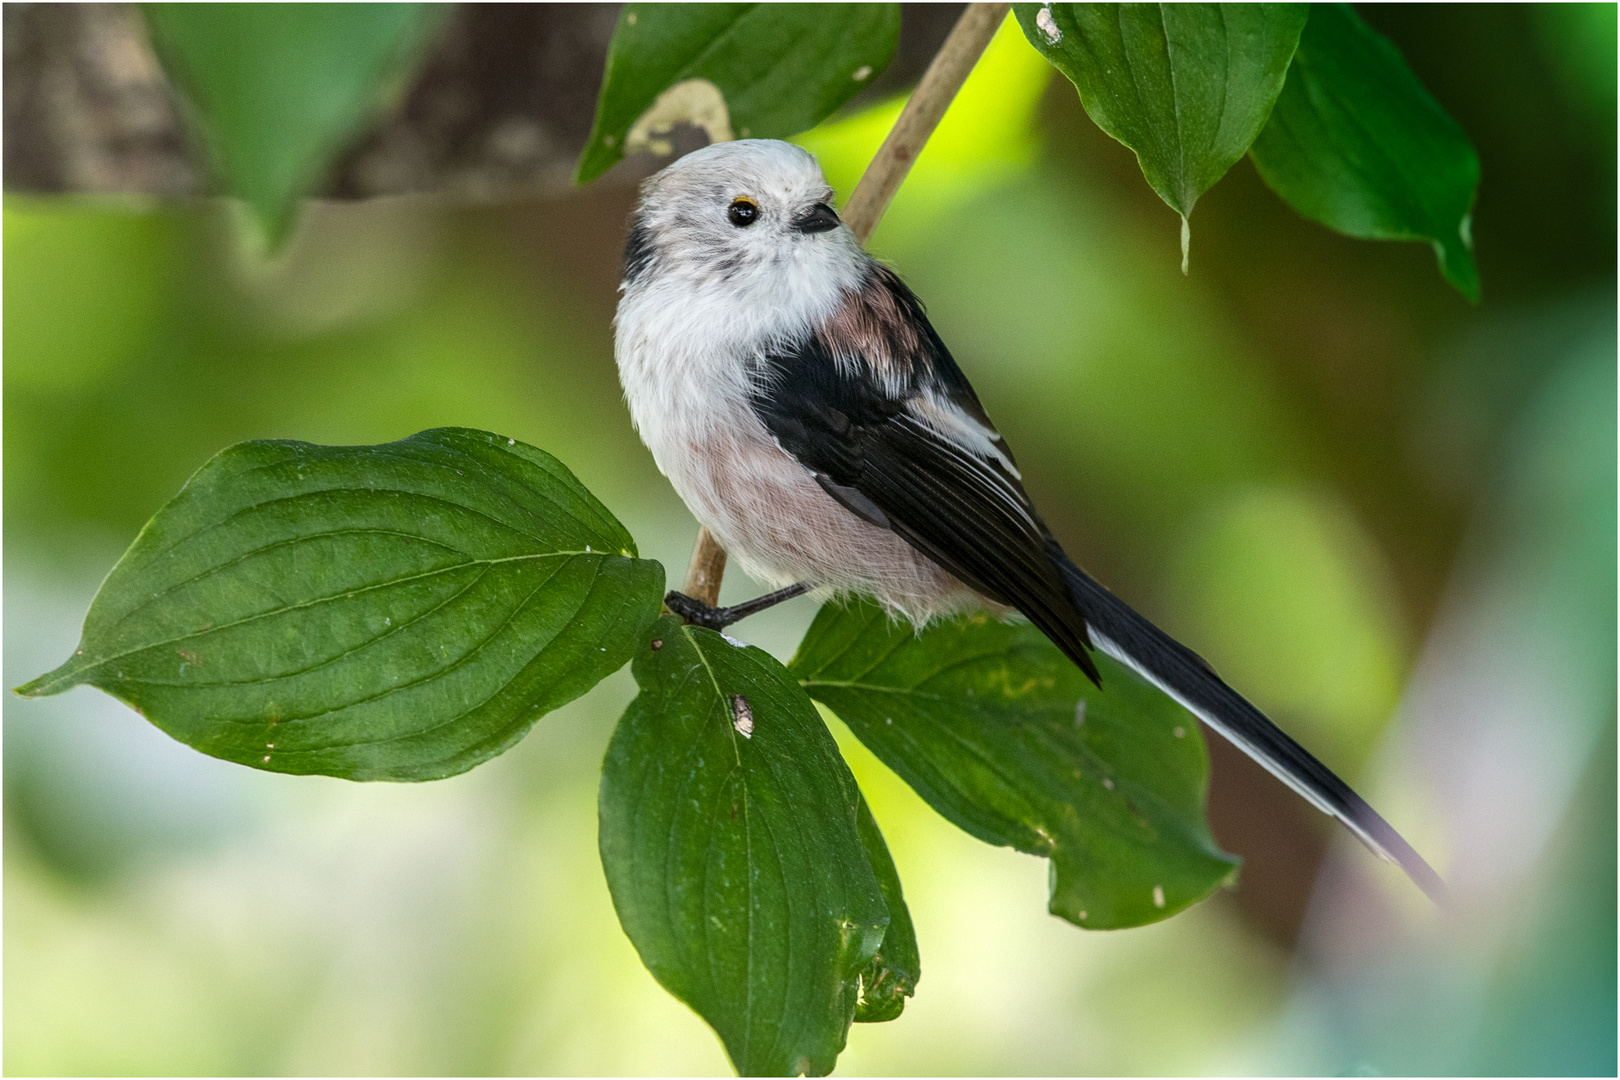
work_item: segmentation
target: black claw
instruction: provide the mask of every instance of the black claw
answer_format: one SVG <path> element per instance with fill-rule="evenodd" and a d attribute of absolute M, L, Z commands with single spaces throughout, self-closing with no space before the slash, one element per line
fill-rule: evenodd
<path fill-rule="evenodd" d="M 688 624 L 697 625 L 717 631 L 723 630 L 729 623 L 725 617 L 728 613 L 728 609 L 716 609 L 678 591 L 670 591 L 664 599 L 664 604 L 670 611 L 679 616 Z"/>
<path fill-rule="evenodd" d="M 677 591 L 668 592 L 664 600 L 665 607 L 691 625 L 698 625 L 718 632 L 744 618 L 808 591 L 809 585 L 797 584 L 731 607 L 715 608 Z"/>

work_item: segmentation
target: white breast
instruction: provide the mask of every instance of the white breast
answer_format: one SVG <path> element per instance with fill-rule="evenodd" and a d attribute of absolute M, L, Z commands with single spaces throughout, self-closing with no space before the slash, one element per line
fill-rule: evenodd
<path fill-rule="evenodd" d="M 823 593 L 868 594 L 916 623 L 979 603 L 974 594 L 891 531 L 868 524 L 826 494 L 809 471 L 784 452 L 752 410 L 750 381 L 760 351 L 770 343 L 795 340 L 838 307 L 845 285 L 837 281 L 795 282 L 792 275 L 780 275 L 774 303 L 753 303 L 738 311 L 735 290 L 718 297 L 713 291 L 656 280 L 627 288 L 615 322 L 617 363 L 633 421 L 658 464 L 699 522 L 708 527 L 735 562 L 754 578 L 773 588 L 803 582 Z"/>

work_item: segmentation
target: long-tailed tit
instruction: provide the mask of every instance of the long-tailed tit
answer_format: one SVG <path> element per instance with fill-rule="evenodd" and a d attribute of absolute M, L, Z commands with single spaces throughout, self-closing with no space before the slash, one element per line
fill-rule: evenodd
<path fill-rule="evenodd" d="M 715 627 L 799 592 L 866 595 L 917 624 L 976 605 L 1018 610 L 1096 682 L 1099 676 L 1089 650 L 1098 649 L 1141 674 L 1408 875 L 1438 902 L 1445 886 L 1418 853 L 1353 790 L 1219 678 L 1209 666 L 1078 568 L 1054 539 L 1025 492 L 1015 460 L 916 298 L 894 272 L 867 254 L 830 206 L 833 196 L 812 154 L 782 141 L 746 140 L 712 145 L 681 158 L 647 181 L 629 236 L 616 327 L 616 359 L 633 419 L 661 469 L 698 519 L 751 577 L 782 588 L 759 601 L 720 611 L 673 592 L 667 603 L 690 621 Z"/>

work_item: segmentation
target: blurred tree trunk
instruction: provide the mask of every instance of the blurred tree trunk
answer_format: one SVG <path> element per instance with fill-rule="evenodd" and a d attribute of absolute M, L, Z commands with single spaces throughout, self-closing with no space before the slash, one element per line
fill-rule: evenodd
<path fill-rule="evenodd" d="M 339 199 L 426 192 L 482 200 L 567 186 L 591 126 L 606 53 L 619 13 L 618 4 L 461 4 L 454 9 L 401 98 L 335 167 L 321 194 Z M 187 142 L 180 108 L 152 50 L 138 9 L 128 4 L 7 3 L 4 7 L 4 184 L 7 191 L 127 193 L 170 196 L 205 193 L 207 168 Z M 885 97 L 916 80 L 959 14 L 960 4 L 906 4 L 900 47 L 894 63 L 854 103 Z"/>
<path fill-rule="evenodd" d="M 168 83 L 148 44 L 139 14 L 132 6 L 103 4 L 7 3 L 3 9 L 4 69 L 4 185 L 9 190 L 113 192 L 183 195 L 198 190 L 198 174 L 188 157 Z"/>

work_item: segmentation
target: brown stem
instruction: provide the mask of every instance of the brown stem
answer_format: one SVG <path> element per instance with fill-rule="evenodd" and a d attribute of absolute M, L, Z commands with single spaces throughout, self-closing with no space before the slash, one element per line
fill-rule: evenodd
<path fill-rule="evenodd" d="M 727 555 L 706 527 L 701 527 L 682 592 L 710 607 L 718 606 L 719 593 L 727 559 Z"/>
<path fill-rule="evenodd" d="M 843 219 L 863 245 L 877 225 L 927 141 L 1011 8 L 1008 3 L 973 3 L 968 6 L 908 100 L 902 112 L 843 209 Z"/>
<path fill-rule="evenodd" d="M 971 3 L 939 50 L 843 209 L 843 220 L 863 245 L 882 217 L 922 149 L 1009 11 L 1009 3 Z M 682 592 L 712 607 L 717 605 L 727 556 L 706 527 L 701 528 Z"/>

